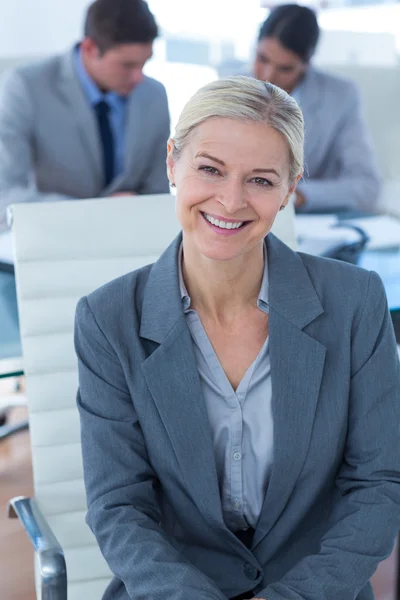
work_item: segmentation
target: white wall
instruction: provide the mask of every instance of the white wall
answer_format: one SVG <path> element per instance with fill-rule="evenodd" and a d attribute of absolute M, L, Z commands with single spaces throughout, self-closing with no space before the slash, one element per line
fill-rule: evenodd
<path fill-rule="evenodd" d="M 314 61 L 317 64 L 323 66 L 333 64 L 333 65 L 346 64 L 351 65 L 390 66 L 394 66 L 398 64 L 396 45 L 396 37 L 390 33 L 345 31 L 336 31 L 324 28 Z"/>
<path fill-rule="evenodd" d="M 91 0 L 8 0 L 0 0 L 0 56 L 40 56 L 62 51 L 75 42 L 81 36 L 83 16 Z M 233 2 L 229 0 L 204 0 L 200 3 L 193 0 L 148 0 L 150 8 L 155 14 L 161 28 L 171 33 L 205 36 L 209 38 L 236 39 L 238 55 L 247 54 L 249 42 L 254 38 L 258 24 L 265 15 L 265 11 L 260 11 L 258 0 L 250 0 Z"/>
<path fill-rule="evenodd" d="M 81 37 L 84 14 L 91 0 L 5 0 L 0 0 L 0 58 L 41 56 L 64 51 Z M 252 51 L 259 23 L 266 17 L 268 11 L 260 9 L 260 0 L 204 0 L 200 2 L 193 0 L 149 0 L 149 4 L 163 30 L 169 33 L 187 35 L 215 40 L 228 39 L 235 41 L 237 57 L 246 60 Z M 325 11 L 320 13 L 319 18 L 324 29 L 343 30 L 324 34 L 320 46 L 318 59 L 321 63 L 336 62 L 348 62 L 376 64 L 389 64 L 391 35 L 381 35 L 380 39 L 370 39 L 360 33 L 349 33 L 366 31 L 389 32 L 393 35 L 400 34 L 400 6 L 382 5 L 378 7 Z"/>
<path fill-rule="evenodd" d="M 397 3 L 382 3 L 370 6 L 344 7 L 322 11 L 319 15 L 319 21 L 322 27 L 326 29 L 340 30 L 351 32 L 373 32 L 380 33 L 384 32 L 393 34 L 396 39 L 397 51 L 400 51 L 400 5 Z"/>
<path fill-rule="evenodd" d="M 77 41 L 81 35 L 81 28 L 84 11 L 89 4 L 89 0 L 14 0 L 10 1 L 0 0 L 0 56 L 26 56 L 45 55 L 55 52 L 63 51 Z"/>
<path fill-rule="evenodd" d="M 148 0 L 150 8 L 154 13 L 162 29 L 170 34 L 203 38 L 216 41 L 231 40 L 235 41 L 237 56 L 247 58 L 250 46 L 253 44 L 259 24 L 265 17 L 267 11 L 260 9 L 259 0 Z"/>

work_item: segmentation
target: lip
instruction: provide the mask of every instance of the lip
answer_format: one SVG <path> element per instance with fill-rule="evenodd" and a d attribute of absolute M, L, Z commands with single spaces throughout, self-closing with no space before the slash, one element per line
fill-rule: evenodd
<path fill-rule="evenodd" d="M 243 222 L 250 222 L 250 220 L 246 219 L 238 219 L 222 217 L 222 216 L 212 213 L 204 211 L 201 211 L 202 215 L 206 214 L 217 220 L 219 220 L 225 222 L 230 222 L 234 223 Z"/>
<path fill-rule="evenodd" d="M 221 220 L 227 222 L 243 222 L 243 224 L 240 228 L 234 229 L 223 229 L 214 225 L 207 220 L 204 212 L 201 212 L 202 220 L 217 234 L 223 236 L 231 236 L 236 235 L 242 232 L 252 221 L 243 221 L 236 219 L 237 220 L 231 219 L 227 220 L 207 212 L 206 214 L 213 217 L 213 218 Z"/>

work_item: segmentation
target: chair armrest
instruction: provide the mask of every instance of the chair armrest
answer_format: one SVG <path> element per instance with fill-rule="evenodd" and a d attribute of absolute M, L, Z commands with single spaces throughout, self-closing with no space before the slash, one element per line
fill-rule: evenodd
<path fill-rule="evenodd" d="M 8 516 L 11 518 L 19 518 L 34 548 L 39 564 L 40 574 L 41 596 L 42 600 L 67 600 L 67 580 L 66 565 L 63 551 L 60 545 L 34 499 L 21 497 L 16 497 L 9 502 L 8 509 Z"/>

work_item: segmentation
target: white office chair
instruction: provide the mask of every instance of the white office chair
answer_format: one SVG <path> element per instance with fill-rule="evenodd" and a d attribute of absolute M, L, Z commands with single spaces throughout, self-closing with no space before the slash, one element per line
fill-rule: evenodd
<path fill-rule="evenodd" d="M 81 456 L 79 420 L 75 400 L 78 381 L 76 360 L 73 345 L 73 327 L 75 307 L 78 299 L 107 281 L 156 260 L 177 234 L 180 228 L 175 216 L 174 199 L 170 194 L 135 198 L 118 198 L 72 202 L 15 205 L 12 210 L 17 288 L 24 367 L 27 387 L 35 495 L 34 499 L 16 498 L 10 502 L 10 516 L 18 516 L 25 528 L 35 549 L 37 598 L 43 600 L 66 600 L 68 591 L 68 600 L 99 600 L 112 576 L 101 554 L 94 537 L 85 522 L 86 507 Z M 273 231 L 291 246 L 295 246 L 293 208 L 289 208 L 278 215 Z"/>

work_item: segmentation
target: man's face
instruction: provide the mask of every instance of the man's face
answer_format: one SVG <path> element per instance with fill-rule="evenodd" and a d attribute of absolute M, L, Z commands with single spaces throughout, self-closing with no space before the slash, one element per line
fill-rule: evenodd
<path fill-rule="evenodd" d="M 274 38 L 263 38 L 258 42 L 255 60 L 253 68 L 255 78 L 263 81 L 267 81 L 283 89 L 288 93 L 292 92 L 302 77 L 307 67 L 307 63 L 303 62 L 299 56 L 293 52 L 285 48 L 279 41 Z"/>
<path fill-rule="evenodd" d="M 143 81 L 143 69 L 146 62 L 152 57 L 153 49 L 153 42 L 145 43 L 123 44 L 114 47 L 102 53 L 94 42 L 89 38 L 85 38 L 81 44 L 81 48 L 84 62 L 89 74 L 101 90 L 106 91 L 112 91 L 122 96 L 126 96 L 130 94 L 135 87 Z"/>

